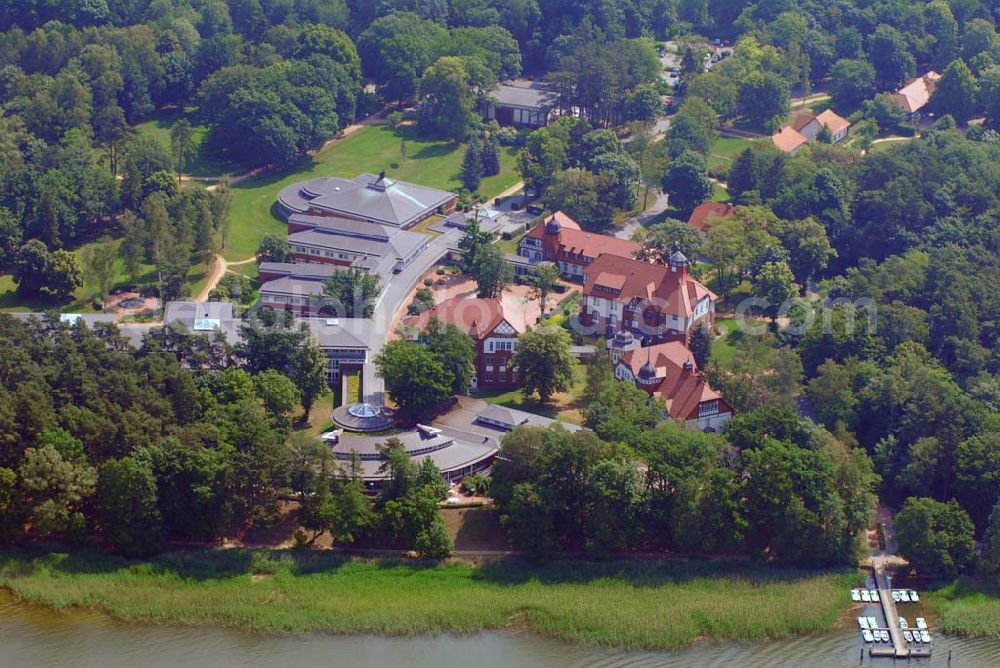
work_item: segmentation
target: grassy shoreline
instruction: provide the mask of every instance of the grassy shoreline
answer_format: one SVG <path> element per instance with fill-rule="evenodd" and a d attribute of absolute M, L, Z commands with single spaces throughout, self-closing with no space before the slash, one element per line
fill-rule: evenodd
<path fill-rule="evenodd" d="M 488 631 L 525 630 L 549 637 L 600 645 L 664 650 L 681 649 L 699 641 L 751 641 L 833 629 L 849 600 L 849 587 L 861 577 L 855 572 L 790 572 L 740 564 L 647 561 L 598 563 L 567 561 L 537 567 L 509 559 L 478 566 L 462 563 L 426 564 L 388 560 L 352 559 L 321 553 L 228 550 L 168 554 L 139 563 L 96 552 L 32 555 L 22 552 L 0 552 L 0 584 L 22 601 L 58 609 L 85 608 L 128 622 L 226 626 L 250 632 L 277 633 L 327 632 L 396 635 L 470 634 Z"/>
<path fill-rule="evenodd" d="M 1000 639 L 1000 589 L 984 589 L 964 581 L 956 581 L 940 589 L 928 591 L 924 596 L 930 606 L 936 612 L 943 633 L 951 635 L 974 638 Z"/>

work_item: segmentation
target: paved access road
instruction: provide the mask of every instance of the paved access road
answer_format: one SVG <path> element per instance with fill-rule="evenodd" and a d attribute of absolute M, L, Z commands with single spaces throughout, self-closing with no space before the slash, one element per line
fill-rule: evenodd
<path fill-rule="evenodd" d="M 414 261 L 399 273 L 394 275 L 389 284 L 382 293 L 376 306 L 372 319 L 373 330 L 370 341 L 369 352 L 369 360 L 363 368 L 363 380 L 364 400 L 374 405 L 384 405 L 384 383 L 382 378 L 377 375 L 374 359 L 381 351 L 391 333 L 389 330 L 396 314 L 404 305 L 405 300 L 420 278 L 446 254 L 449 248 L 456 246 L 464 233 L 458 229 L 453 229 L 431 241 L 426 249 L 418 255 Z"/>

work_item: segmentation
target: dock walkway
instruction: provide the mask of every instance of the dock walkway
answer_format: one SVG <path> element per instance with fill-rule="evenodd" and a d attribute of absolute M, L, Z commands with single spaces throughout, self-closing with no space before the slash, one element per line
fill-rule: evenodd
<path fill-rule="evenodd" d="M 894 656 L 898 658 L 905 658 L 910 656 L 910 650 L 902 634 L 892 592 L 887 579 L 882 569 L 875 567 L 874 574 L 879 594 L 880 603 L 894 647 Z"/>

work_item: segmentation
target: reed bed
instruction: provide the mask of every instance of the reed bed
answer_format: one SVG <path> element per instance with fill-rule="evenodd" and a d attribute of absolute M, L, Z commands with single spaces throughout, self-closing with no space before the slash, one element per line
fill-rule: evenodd
<path fill-rule="evenodd" d="M 1000 639 L 1000 590 L 995 589 L 979 588 L 967 583 L 956 582 L 937 590 L 926 594 L 927 601 L 937 614 L 943 631 L 950 635 L 969 637 Z"/>
<path fill-rule="evenodd" d="M 330 632 L 399 635 L 525 630 L 551 637 L 601 645 L 654 649 L 679 649 L 702 639 L 714 641 L 750 641 L 831 629 L 849 602 L 849 587 L 860 580 L 856 572 L 789 572 L 737 564 L 678 563 L 657 561 L 594 563 L 573 561 L 534 566 L 513 559 L 478 567 L 463 563 L 425 564 L 384 560 L 339 558 L 326 555 L 227 550 L 166 555 L 146 562 L 131 562 L 101 553 L 28 555 L 20 552 L 0 555 L 0 583 L 23 601 L 61 609 L 77 607 L 102 611 L 122 621 L 227 626 L 251 632 L 272 633 Z"/>

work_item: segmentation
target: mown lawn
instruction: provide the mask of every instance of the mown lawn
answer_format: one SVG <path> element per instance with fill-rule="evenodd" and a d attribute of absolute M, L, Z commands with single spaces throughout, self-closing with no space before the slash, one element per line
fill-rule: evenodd
<path fill-rule="evenodd" d="M 333 408 L 340 405 L 340 387 L 338 383 L 331 391 L 316 399 L 306 420 L 301 420 L 294 425 L 294 433 L 300 432 L 312 437 L 316 437 L 334 427 L 331 418 Z"/>
<path fill-rule="evenodd" d="M 128 561 L 101 553 L 55 554 L 33 557 L 14 552 L 0 556 L 0 583 L 22 600 L 59 609 L 78 607 L 103 611 L 122 621 L 227 626 L 257 632 L 323 632 L 404 635 L 521 629 L 556 638 L 612 646 L 677 649 L 701 640 L 750 641 L 832 629 L 849 602 L 849 587 L 861 581 L 858 573 L 814 573 L 773 570 L 747 564 L 647 561 L 593 563 L 569 560 L 536 567 L 518 560 L 505 560 L 478 567 L 463 563 L 428 563 L 351 559 L 321 553 L 227 550 L 168 554 L 147 562 Z"/>
<path fill-rule="evenodd" d="M 191 176 L 218 176 L 241 173 L 250 168 L 209 151 L 205 143 L 209 130 L 208 126 L 197 123 L 194 117 L 195 108 L 189 107 L 185 109 L 176 108 L 164 110 L 155 114 L 148 120 L 135 126 L 135 130 L 142 136 L 150 137 L 157 140 L 169 151 L 171 150 L 170 131 L 174 124 L 182 118 L 186 118 L 191 122 L 196 149 L 195 153 L 187 158 L 184 174 Z"/>
<path fill-rule="evenodd" d="M 474 393 L 475 397 L 490 403 L 506 407 L 530 412 L 554 419 L 574 424 L 582 424 L 584 417 L 582 412 L 585 407 L 582 396 L 586 383 L 586 369 L 584 365 L 579 363 L 574 363 L 572 386 L 568 392 L 554 394 L 549 406 L 542 406 L 538 403 L 536 395 L 527 400 L 520 389 L 502 391 L 496 390 Z"/>
<path fill-rule="evenodd" d="M 387 126 L 369 126 L 339 140 L 294 168 L 257 177 L 233 186 L 232 222 L 230 237 L 223 255 L 230 260 L 242 260 L 254 255 L 261 238 L 267 233 L 283 234 L 286 226 L 271 212 L 278 193 L 284 187 L 295 182 L 323 176 L 353 177 L 362 172 L 376 173 L 384 169 L 391 177 L 436 188 L 455 191 L 460 188 L 459 173 L 465 145 L 422 137 L 414 126 L 405 126 L 394 129 Z M 501 152 L 501 174 L 483 179 L 478 192 L 489 199 L 520 180 L 514 166 L 514 148 L 504 148 Z M 404 141 L 407 147 L 407 157 L 404 162 L 399 149 Z"/>
<path fill-rule="evenodd" d="M 708 166 L 725 164 L 727 170 L 731 161 L 735 160 L 738 155 L 751 146 L 751 141 L 744 138 L 724 136 L 720 136 L 715 139 L 710 148 Z"/>
<path fill-rule="evenodd" d="M 737 354 L 739 350 L 737 346 L 743 335 L 735 318 L 724 318 L 716 320 L 715 324 L 720 336 L 713 341 L 712 348 L 711 357 L 721 362 L 727 361 L 731 359 Z"/>
<path fill-rule="evenodd" d="M 361 376 L 360 372 L 351 372 L 346 375 L 347 385 L 347 395 L 344 403 L 348 405 L 354 404 L 361 401 Z"/>
<path fill-rule="evenodd" d="M 717 182 L 712 182 L 712 193 L 711 200 L 718 202 L 727 202 L 731 199 L 727 189 L 722 184 Z"/>

